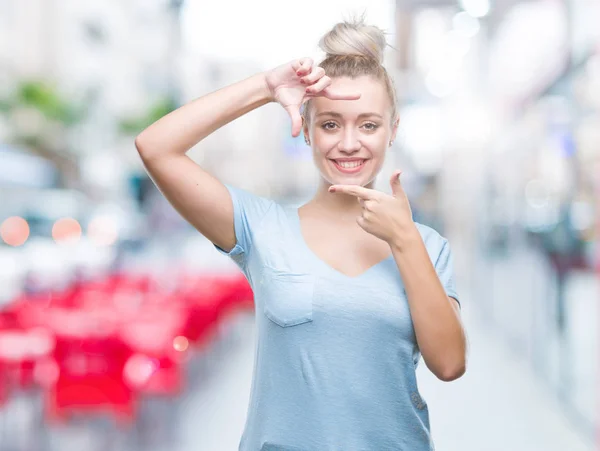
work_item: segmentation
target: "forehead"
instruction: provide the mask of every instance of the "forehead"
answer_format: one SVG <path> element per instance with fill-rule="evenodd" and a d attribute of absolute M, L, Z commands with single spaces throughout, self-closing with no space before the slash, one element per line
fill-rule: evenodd
<path fill-rule="evenodd" d="M 331 84 L 330 89 L 340 93 L 347 93 L 359 92 L 362 96 L 356 100 L 333 100 L 323 97 L 317 97 L 311 102 L 313 106 L 312 111 L 313 116 L 321 112 L 328 111 L 334 111 L 341 114 L 350 116 L 368 112 L 375 112 L 385 116 L 390 115 L 390 100 L 384 84 L 380 81 L 368 76 L 365 76 L 354 79 L 345 77 L 333 79 Z"/>

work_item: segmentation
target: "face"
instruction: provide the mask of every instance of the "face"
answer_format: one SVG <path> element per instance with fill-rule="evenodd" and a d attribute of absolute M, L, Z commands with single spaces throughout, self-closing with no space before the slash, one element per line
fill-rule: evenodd
<path fill-rule="evenodd" d="M 332 100 L 319 96 L 311 101 L 310 116 L 304 132 L 312 147 L 314 160 L 324 181 L 330 184 L 346 184 L 368 186 L 372 183 L 382 167 L 389 144 L 395 137 L 398 124 L 396 118 L 392 118 L 392 105 L 383 83 L 367 76 L 355 79 L 341 78 L 334 79 L 331 87 L 340 92 L 361 92 L 361 97 L 357 100 Z"/>

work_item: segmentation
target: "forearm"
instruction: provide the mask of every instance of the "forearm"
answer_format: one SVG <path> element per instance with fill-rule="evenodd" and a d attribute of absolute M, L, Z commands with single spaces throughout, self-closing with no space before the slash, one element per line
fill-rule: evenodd
<path fill-rule="evenodd" d="M 138 150 L 144 159 L 152 159 L 169 155 L 183 155 L 196 144 L 221 127 L 249 112 L 271 101 L 271 96 L 266 84 L 264 74 L 260 73 L 244 80 L 233 84 L 199 98 L 179 108 L 155 122 L 138 135 L 135 142 Z"/>
<path fill-rule="evenodd" d="M 466 336 L 458 313 L 452 301 L 448 297 L 438 277 L 419 232 L 415 229 L 402 240 L 391 245 L 392 251 L 403 281 L 407 295 L 417 341 L 422 355 L 428 367 L 437 377 L 443 380 L 452 380 L 461 376 L 464 372 L 466 364 Z"/>

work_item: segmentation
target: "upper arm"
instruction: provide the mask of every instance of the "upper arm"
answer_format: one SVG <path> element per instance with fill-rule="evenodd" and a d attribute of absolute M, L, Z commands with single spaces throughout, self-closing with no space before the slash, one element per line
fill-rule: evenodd
<path fill-rule="evenodd" d="M 157 187 L 179 214 L 215 245 L 225 250 L 231 250 L 236 244 L 236 239 L 234 227 L 234 215 L 232 199 L 226 186 L 213 176 L 204 170 L 186 155 L 171 155 L 149 159 L 145 159 L 140 151 L 144 164 L 149 175 Z"/>

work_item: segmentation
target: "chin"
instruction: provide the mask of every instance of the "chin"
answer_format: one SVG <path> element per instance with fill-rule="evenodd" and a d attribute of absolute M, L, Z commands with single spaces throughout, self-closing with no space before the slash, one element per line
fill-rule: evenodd
<path fill-rule="evenodd" d="M 364 186 L 369 185 L 373 181 L 375 177 L 370 175 L 364 175 L 344 176 L 337 174 L 331 174 L 325 179 L 332 185 L 349 185 Z"/>
<path fill-rule="evenodd" d="M 368 181 L 365 180 L 361 178 L 351 177 L 353 178 L 343 177 L 337 177 L 332 179 L 332 184 L 335 185 L 347 185 L 364 186 L 368 184 Z"/>

